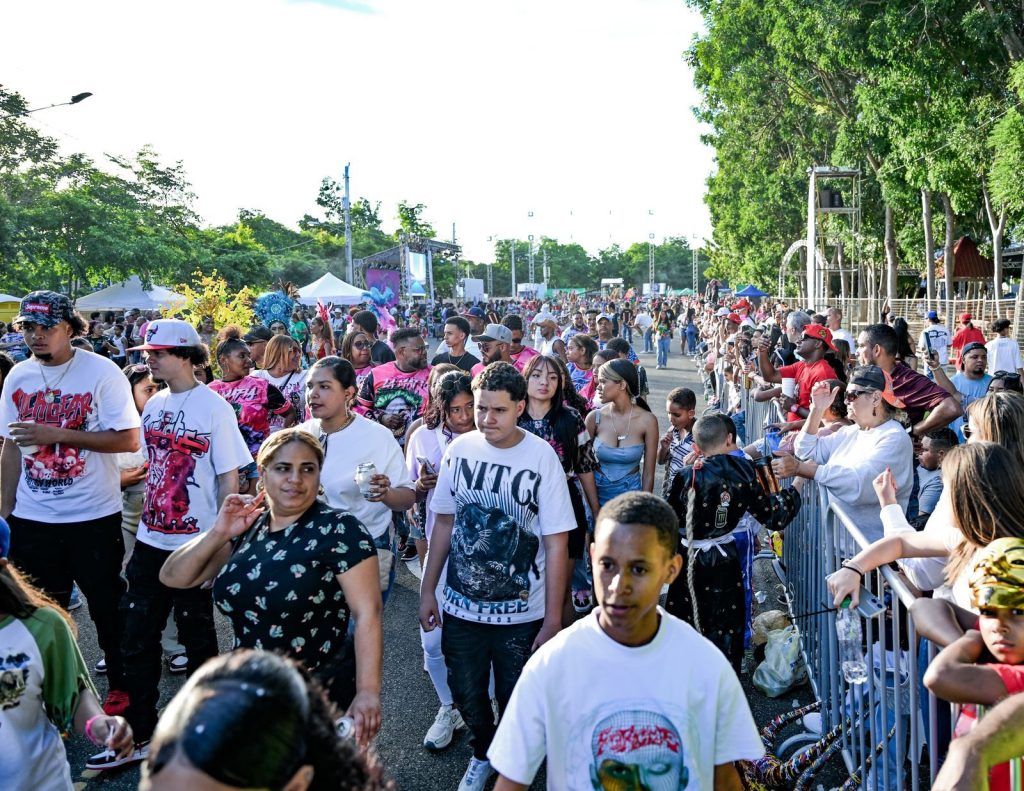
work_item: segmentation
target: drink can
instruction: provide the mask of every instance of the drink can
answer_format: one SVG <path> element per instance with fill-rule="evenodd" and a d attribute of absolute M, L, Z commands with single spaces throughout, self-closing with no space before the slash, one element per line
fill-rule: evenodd
<path fill-rule="evenodd" d="M 339 738 L 344 739 L 352 739 L 354 736 L 354 721 L 353 717 L 343 716 L 336 721 L 336 731 Z"/>
<path fill-rule="evenodd" d="M 377 474 L 375 463 L 371 462 L 364 462 L 357 465 L 355 475 L 355 480 L 363 497 L 369 499 L 374 494 L 371 488 L 371 479 Z"/>

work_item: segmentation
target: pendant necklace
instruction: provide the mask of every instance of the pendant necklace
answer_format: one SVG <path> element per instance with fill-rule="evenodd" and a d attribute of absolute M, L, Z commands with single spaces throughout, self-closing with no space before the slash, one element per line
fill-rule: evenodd
<path fill-rule="evenodd" d="M 58 387 L 63 379 L 72 368 L 77 350 L 73 350 L 72 355 L 65 369 L 51 386 L 46 377 L 44 371 L 45 367 L 40 362 L 40 374 L 44 382 L 44 401 L 48 404 L 52 404 L 55 402 L 57 393 L 59 392 Z"/>
<path fill-rule="evenodd" d="M 612 422 L 613 428 L 615 430 L 617 443 L 619 444 L 628 438 L 633 410 L 632 404 L 631 405 L 627 421 L 627 425 L 625 433 L 621 434 L 618 433 L 618 429 L 617 422 L 614 416 L 614 408 L 611 409 L 609 415 Z"/>

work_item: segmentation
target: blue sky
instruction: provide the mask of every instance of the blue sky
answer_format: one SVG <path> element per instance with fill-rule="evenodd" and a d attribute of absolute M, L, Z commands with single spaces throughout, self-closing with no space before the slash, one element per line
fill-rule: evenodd
<path fill-rule="evenodd" d="M 172 5 L 106 0 L 86 4 L 69 0 L 23 1 L 5 5 L 5 24 L 26 34 L 9 37 L 0 56 L 4 83 L 38 107 L 85 90 L 95 95 L 78 106 L 49 110 L 33 117 L 41 130 L 59 138 L 65 146 L 100 157 L 104 151 L 125 155 L 151 143 L 165 160 L 183 160 L 199 197 L 197 207 L 209 223 L 230 222 L 240 207 L 260 209 L 287 225 L 314 211 L 319 180 L 351 162 L 353 195 L 381 201 L 385 227 L 394 227 L 395 205 L 401 200 L 424 203 L 439 236 L 450 237 L 452 224 L 469 257 L 486 262 L 493 248 L 487 237 L 553 236 L 591 249 L 673 235 L 708 237 L 711 230 L 702 198 L 712 160 L 690 108 L 698 99 L 682 56 L 701 20 L 677 0 L 520 0 L 514 3 L 462 0 L 182 0 Z"/>

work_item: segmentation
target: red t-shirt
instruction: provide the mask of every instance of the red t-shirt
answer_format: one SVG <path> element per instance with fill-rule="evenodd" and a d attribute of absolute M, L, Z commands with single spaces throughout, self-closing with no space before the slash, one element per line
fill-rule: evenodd
<path fill-rule="evenodd" d="M 783 378 L 795 378 L 799 385 L 797 401 L 797 406 L 809 409 L 810 403 L 811 390 L 817 382 L 827 380 L 836 379 L 836 373 L 828 362 L 823 359 L 813 363 L 799 361 L 791 365 L 783 366 L 777 369 L 778 374 Z M 796 421 L 804 419 L 796 411 L 796 407 L 787 414 L 787 421 Z"/>
<path fill-rule="evenodd" d="M 987 665 L 998 673 L 1006 688 L 1009 695 L 1024 693 L 1024 665 L 1009 665 L 996 663 Z M 991 768 L 989 774 L 989 783 L 990 791 L 1010 791 L 1010 763 L 1002 763 Z M 954 738 L 961 737 L 972 730 L 977 721 L 977 712 L 974 704 L 964 704 L 954 730 Z"/>
<path fill-rule="evenodd" d="M 974 342 L 985 343 L 985 338 L 983 333 L 974 326 L 962 328 L 955 333 L 952 339 L 951 344 L 955 358 L 959 359 L 960 350 L 969 343 Z"/>

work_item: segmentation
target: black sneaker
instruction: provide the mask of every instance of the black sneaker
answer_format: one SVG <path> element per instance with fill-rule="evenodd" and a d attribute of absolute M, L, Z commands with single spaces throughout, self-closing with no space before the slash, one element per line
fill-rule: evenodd
<path fill-rule="evenodd" d="M 86 763 L 86 768 L 98 771 L 104 771 L 144 761 L 148 757 L 149 747 L 149 740 L 135 745 L 134 749 L 125 757 L 119 758 L 115 752 L 108 749 L 89 758 Z"/>
<path fill-rule="evenodd" d="M 107 675 L 107 665 L 105 657 L 97 661 L 94 667 L 95 672 L 99 675 Z"/>
<path fill-rule="evenodd" d="M 418 558 L 418 553 L 414 541 L 409 541 L 404 548 L 400 548 L 400 559 L 404 562 L 408 562 Z"/>

